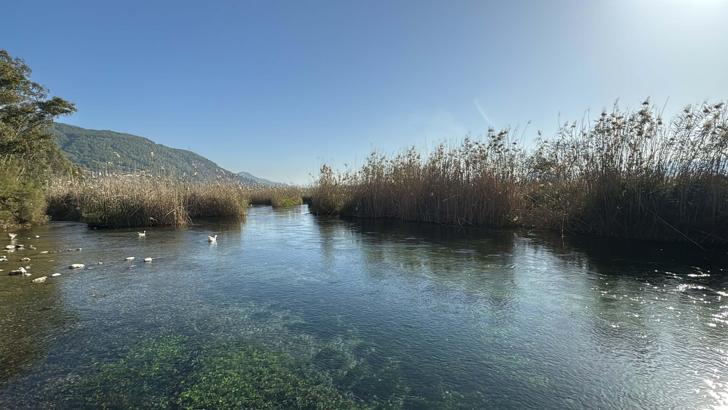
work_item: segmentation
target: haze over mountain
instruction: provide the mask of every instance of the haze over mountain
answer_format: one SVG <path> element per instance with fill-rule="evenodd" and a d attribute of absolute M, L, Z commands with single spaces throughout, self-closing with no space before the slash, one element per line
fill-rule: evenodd
<path fill-rule="evenodd" d="M 61 123 L 54 123 L 53 130 L 60 148 L 71 161 L 87 169 L 95 171 L 144 172 L 156 175 L 165 175 L 190 178 L 201 181 L 224 180 L 238 180 L 243 183 L 254 185 L 275 185 L 275 183 L 246 172 L 234 173 L 219 166 L 214 162 L 202 156 L 187 150 L 174 148 L 156 143 L 146 138 L 129 134 L 107 130 L 93 130 Z"/>

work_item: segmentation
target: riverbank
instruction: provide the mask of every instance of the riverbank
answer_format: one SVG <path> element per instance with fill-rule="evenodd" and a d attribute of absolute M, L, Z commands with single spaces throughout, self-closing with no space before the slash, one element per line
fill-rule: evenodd
<path fill-rule="evenodd" d="M 599 236 L 689 243 L 700 248 L 728 245 L 728 160 L 728 117 L 724 103 L 687 107 L 669 122 L 663 120 L 656 108 L 645 102 L 639 110 L 605 112 L 594 122 L 563 124 L 553 140 L 540 139 L 535 149 L 529 151 L 507 130 L 490 130 L 483 140 L 467 138 L 457 147 L 440 145 L 425 157 L 413 148 L 394 156 L 371 154 L 359 170 L 338 173 L 325 164 L 311 194 L 311 211 L 318 214 L 333 214 L 364 218 L 386 218 L 442 224 L 496 227 L 521 226 Z"/>

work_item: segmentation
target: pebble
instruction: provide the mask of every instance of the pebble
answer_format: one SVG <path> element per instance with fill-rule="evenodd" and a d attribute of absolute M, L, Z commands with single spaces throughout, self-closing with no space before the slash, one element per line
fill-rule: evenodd
<path fill-rule="evenodd" d="M 33 283 L 43 283 L 47 280 L 47 276 L 42 276 L 38 278 L 32 280 Z"/>
<path fill-rule="evenodd" d="M 55 277 L 61 276 L 61 273 L 54 273 L 50 276 Z"/>

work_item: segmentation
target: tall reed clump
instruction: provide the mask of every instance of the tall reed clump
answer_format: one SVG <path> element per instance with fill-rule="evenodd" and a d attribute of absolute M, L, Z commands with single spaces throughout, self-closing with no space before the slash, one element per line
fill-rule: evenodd
<path fill-rule="evenodd" d="M 85 222 L 91 226 L 108 228 L 165 226 L 178 227 L 186 226 L 192 218 L 207 218 L 211 217 L 240 218 L 244 216 L 247 208 L 247 201 L 240 186 L 235 184 L 190 184 L 170 179 L 138 175 L 78 179 L 67 181 L 55 181 L 47 191 L 47 211 L 51 218 L 58 220 L 76 220 Z"/>
<path fill-rule="evenodd" d="M 337 175 L 330 166 L 325 164 L 321 166 L 319 176 L 314 186 L 310 191 L 309 202 L 309 207 L 312 213 L 323 215 L 327 215 L 350 214 L 352 199 L 351 192 L 352 188 L 356 186 L 356 182 L 349 174 Z"/>
<path fill-rule="evenodd" d="M 525 194 L 528 223 L 536 226 L 613 237 L 692 242 L 696 244 L 728 243 L 728 120 L 725 103 L 706 104 L 696 107 L 687 107 L 667 124 L 646 100 L 637 112 L 624 112 L 615 107 L 611 113 L 603 112 L 595 122 L 578 126 L 574 123 L 562 127 L 552 141 L 543 140 L 529 159 L 529 188 Z"/>
<path fill-rule="evenodd" d="M 424 161 L 415 149 L 410 149 L 392 158 L 371 153 L 362 169 L 336 178 L 329 167 L 324 167 L 318 183 L 313 192 L 312 209 L 318 213 L 342 213 L 358 217 L 377 218 L 395 218 L 405 220 L 430 222 L 443 224 L 480 225 L 498 227 L 512 224 L 519 208 L 519 188 L 521 184 L 521 150 L 509 142 L 507 129 L 497 133 L 490 129 L 485 142 L 466 138 L 459 147 L 449 148 L 441 144 Z"/>
<path fill-rule="evenodd" d="M 612 237 L 691 242 L 698 245 L 728 244 L 728 116 L 724 103 L 687 107 L 670 122 L 665 122 L 648 100 L 637 111 L 625 112 L 615 107 L 611 113 L 605 112 L 594 122 L 564 124 L 551 140 L 541 139 L 531 153 L 510 142 L 508 130 L 497 132 L 490 130 L 484 140 L 465 139 L 460 146 L 451 149 L 441 145 L 424 160 L 413 148 L 393 157 L 372 154 L 360 170 L 337 174 L 325 165 L 312 191 L 311 210 L 316 213 L 378 218 L 391 218 L 447 224 L 493 226 L 519 225 Z"/>
<path fill-rule="evenodd" d="M 227 183 L 217 183 L 213 184 L 193 184 L 184 186 L 184 205 L 190 219 L 200 218 L 214 218 L 241 219 L 246 215 L 248 204 L 248 200 L 245 189 L 239 185 Z"/>

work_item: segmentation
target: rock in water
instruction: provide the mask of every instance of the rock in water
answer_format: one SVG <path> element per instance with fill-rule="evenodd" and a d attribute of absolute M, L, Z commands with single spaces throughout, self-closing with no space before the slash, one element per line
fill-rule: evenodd
<path fill-rule="evenodd" d="M 43 276 L 32 280 L 32 283 L 43 283 L 47 280 L 47 276 Z"/>
<path fill-rule="evenodd" d="M 81 269 L 85 267 L 85 265 L 83 264 L 75 263 L 77 264 L 72 264 L 68 267 L 71 269 Z"/>

